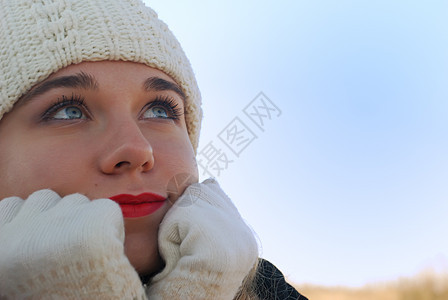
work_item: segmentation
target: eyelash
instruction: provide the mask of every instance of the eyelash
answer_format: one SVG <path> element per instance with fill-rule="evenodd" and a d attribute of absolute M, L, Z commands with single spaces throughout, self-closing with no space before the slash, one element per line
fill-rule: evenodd
<path fill-rule="evenodd" d="M 62 108 L 69 106 L 76 106 L 81 108 L 85 111 L 88 112 L 88 110 L 84 103 L 85 99 L 80 95 L 78 95 L 72 94 L 69 99 L 67 96 L 63 95 L 59 98 L 58 98 L 57 102 L 48 109 L 42 114 L 41 119 L 44 121 L 48 121 L 53 119 L 54 114 L 55 114 Z"/>
<path fill-rule="evenodd" d="M 82 108 L 85 112 L 89 112 L 85 104 L 84 105 L 85 100 L 84 96 L 72 94 L 69 99 L 66 95 L 62 95 L 60 99 L 59 97 L 57 102 L 48 109 L 41 115 L 41 119 L 44 121 L 52 120 L 54 115 L 61 109 L 68 106 L 76 106 Z M 154 100 L 147 104 L 143 110 L 152 108 L 157 106 L 161 106 L 165 108 L 170 116 L 166 119 L 180 120 L 179 119 L 182 115 L 182 109 L 177 107 L 178 103 L 174 99 L 167 96 L 163 97 L 158 95 Z"/>
<path fill-rule="evenodd" d="M 183 113 L 181 108 L 178 108 L 178 103 L 172 98 L 168 96 L 163 97 L 161 96 L 157 96 L 154 100 L 146 105 L 144 109 L 146 108 L 149 109 L 154 107 L 161 106 L 167 109 L 168 113 L 168 114 L 172 116 L 167 118 L 169 119 L 179 120 Z"/>

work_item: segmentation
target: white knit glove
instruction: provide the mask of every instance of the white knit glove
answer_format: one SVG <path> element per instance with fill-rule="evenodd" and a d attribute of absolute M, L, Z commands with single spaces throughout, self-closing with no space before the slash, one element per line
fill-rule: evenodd
<path fill-rule="evenodd" d="M 148 291 L 149 300 L 168 299 L 192 299 L 196 300 L 207 299 L 233 299 L 245 277 L 254 266 L 258 257 L 258 246 L 251 230 L 242 219 L 236 208 L 214 179 L 208 179 L 202 183 L 191 184 L 168 212 L 160 226 L 159 235 L 159 246 L 160 252 L 166 263 L 165 269 L 153 278 Z"/>
<path fill-rule="evenodd" d="M 119 206 L 109 199 L 90 200 L 78 193 L 61 198 L 52 190 L 42 190 L 34 193 L 25 201 L 17 197 L 11 197 L 0 201 L 0 299 L 108 299 L 142 299 L 146 298 L 138 275 L 131 265 L 124 253 L 124 228 L 123 219 Z"/>

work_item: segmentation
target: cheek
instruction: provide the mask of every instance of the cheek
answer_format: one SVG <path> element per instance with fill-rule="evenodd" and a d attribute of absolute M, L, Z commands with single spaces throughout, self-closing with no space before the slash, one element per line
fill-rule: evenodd
<path fill-rule="evenodd" d="M 157 145 L 158 150 L 154 149 L 155 161 L 155 168 L 163 175 L 163 179 L 170 199 L 174 201 L 180 196 L 188 185 L 198 182 L 198 169 L 193 150 L 187 135 L 184 139 L 179 140 L 175 143 L 165 143 Z"/>
<path fill-rule="evenodd" d="M 197 163 L 193 153 L 187 153 L 178 148 L 171 151 L 167 151 L 162 155 L 165 162 L 164 168 L 171 173 L 173 178 L 175 175 L 186 174 L 190 174 L 188 175 L 198 178 L 198 172 Z"/>
<path fill-rule="evenodd" d="M 70 186 L 78 186 L 80 181 L 85 177 L 78 174 L 85 174 L 86 170 L 82 170 L 82 165 L 87 165 L 80 162 L 80 158 L 84 156 L 83 149 L 76 148 L 63 143 L 54 144 L 42 140 L 42 142 L 33 142 L 31 147 L 27 144 L 16 143 L 14 147 L 3 147 L 0 153 L 0 165 L 3 167 L 0 175 L 0 197 L 17 196 L 25 198 L 34 191 L 46 188 L 50 188 L 60 193 L 64 193 L 66 188 Z"/>

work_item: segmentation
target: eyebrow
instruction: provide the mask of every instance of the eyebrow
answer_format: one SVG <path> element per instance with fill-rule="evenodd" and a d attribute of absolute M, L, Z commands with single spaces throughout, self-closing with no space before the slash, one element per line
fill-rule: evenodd
<path fill-rule="evenodd" d="M 169 90 L 174 92 L 178 94 L 182 99 L 184 102 L 186 98 L 185 94 L 182 90 L 177 84 L 170 81 L 168 81 L 159 77 L 149 77 L 151 78 L 146 79 L 144 83 L 144 89 L 147 91 L 165 91 Z"/>
<path fill-rule="evenodd" d="M 63 87 L 70 88 L 79 88 L 97 91 L 100 85 L 93 75 L 81 72 L 73 75 L 57 77 L 57 78 L 45 81 L 30 91 L 22 97 L 16 105 L 23 105 L 30 101 L 33 98 L 48 92 L 49 90 Z M 159 77 L 149 77 L 144 81 L 143 85 L 144 91 L 172 91 L 178 94 L 185 103 L 186 95 L 177 84 Z"/>
<path fill-rule="evenodd" d="M 98 90 L 99 85 L 97 81 L 94 77 L 95 76 L 82 72 L 73 75 L 65 76 L 57 77 L 57 78 L 45 81 L 30 91 L 21 98 L 17 104 L 18 105 L 23 105 L 30 101 L 33 98 L 43 94 L 47 92 L 52 89 L 64 87 L 73 88 L 80 88 L 88 90 Z"/>

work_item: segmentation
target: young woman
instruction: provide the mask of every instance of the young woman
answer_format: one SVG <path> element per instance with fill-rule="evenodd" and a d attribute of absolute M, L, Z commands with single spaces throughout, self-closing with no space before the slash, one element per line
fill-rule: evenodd
<path fill-rule="evenodd" d="M 285 282 L 280 272 L 268 262 L 258 259 L 257 245 L 252 233 L 230 200 L 212 178 L 198 184 L 195 156 L 202 114 L 200 95 L 190 64 L 176 39 L 157 15 L 138 0 L 1 0 L 0 23 L 0 189 L 0 299 L 44 298 L 105 299 L 306 299 Z"/>

